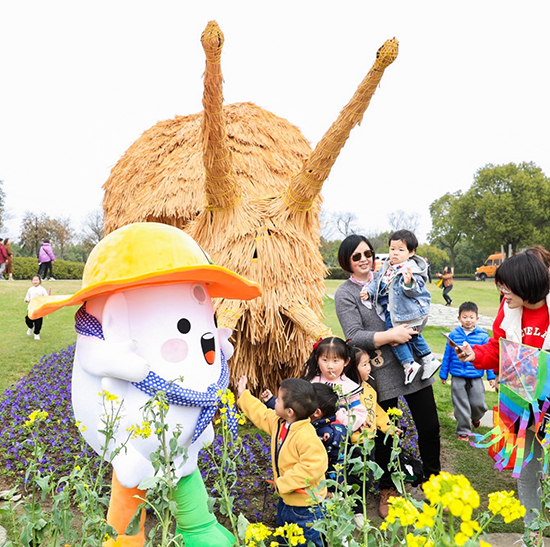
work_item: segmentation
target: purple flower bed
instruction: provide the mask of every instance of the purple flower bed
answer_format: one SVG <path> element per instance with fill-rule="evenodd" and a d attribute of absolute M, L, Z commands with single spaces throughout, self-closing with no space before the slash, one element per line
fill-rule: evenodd
<path fill-rule="evenodd" d="M 53 472 L 60 477 L 69 472 L 74 465 L 75 458 L 97 458 L 92 450 L 80 442 L 80 435 L 76 428 L 71 404 L 70 387 L 72 364 L 74 356 L 74 346 L 70 346 L 61 352 L 43 356 L 38 365 L 32 368 L 28 375 L 6 390 L 0 403 L 0 458 L 5 469 L 16 477 L 22 478 L 33 452 L 34 441 L 28 429 L 23 425 L 33 411 L 40 410 L 48 412 L 48 418 L 42 423 L 40 431 L 41 439 L 48 447 L 41 462 L 41 471 L 45 473 Z"/>
<path fill-rule="evenodd" d="M 48 411 L 48 417 L 41 423 L 40 436 L 47 449 L 41 462 L 41 472 L 52 473 L 58 478 L 70 473 L 77 459 L 81 462 L 91 460 L 92 468 L 99 466 L 99 458 L 83 440 L 75 424 L 71 400 L 71 380 L 75 346 L 71 346 L 57 353 L 43 356 L 38 364 L 29 371 L 28 375 L 6 390 L 0 401 L 0 465 L 17 482 L 22 481 L 30 459 L 33 455 L 34 439 L 24 424 L 34 410 Z M 247 478 L 238 482 L 235 502 L 236 508 L 245 512 L 249 506 L 253 513 L 252 517 L 260 518 L 261 506 L 269 506 L 270 502 L 251 504 L 251 497 L 257 497 L 259 492 L 265 492 L 266 479 L 271 478 L 271 465 L 269 440 L 259 434 L 246 434 L 243 438 L 243 451 L 237 472 L 239 477 Z M 205 470 L 211 467 L 208 454 L 203 450 L 199 456 L 199 466 L 205 476 Z M 215 436 L 214 448 L 220 451 L 221 436 Z M 256 491 L 253 496 L 249 491 L 250 487 Z"/>

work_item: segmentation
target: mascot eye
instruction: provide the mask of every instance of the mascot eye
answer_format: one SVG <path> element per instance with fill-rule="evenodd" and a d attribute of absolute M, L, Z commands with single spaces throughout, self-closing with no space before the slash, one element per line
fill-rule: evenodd
<path fill-rule="evenodd" d="M 191 324 L 189 320 L 184 318 L 183 318 L 178 321 L 177 326 L 178 331 L 183 334 L 188 334 L 191 329 Z"/>

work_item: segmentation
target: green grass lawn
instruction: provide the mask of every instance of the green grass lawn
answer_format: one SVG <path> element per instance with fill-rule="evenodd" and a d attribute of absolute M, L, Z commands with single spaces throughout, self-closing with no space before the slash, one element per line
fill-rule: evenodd
<path fill-rule="evenodd" d="M 75 307 L 65 308 L 45 318 L 40 342 L 26 335 L 27 328 L 24 321 L 26 306 L 24 298 L 30 282 L 21 281 L 7 282 L 0 282 L 0 322 L 2 326 L 3 372 L 0 382 L 0 393 L 24 375 L 39 361 L 41 356 L 60 350 L 75 342 L 74 319 Z M 493 462 L 487 455 L 486 450 L 473 448 L 467 443 L 456 439 L 449 385 L 442 385 L 438 379 L 434 386 L 441 424 L 442 454 L 445 469 L 464 474 L 468 477 L 481 496 L 482 505 L 486 507 L 487 493 L 498 490 L 517 490 L 516 482 L 507 471 L 500 473 L 493 469 Z M 498 308 L 499 296 L 492 282 L 474 282 L 457 280 L 454 286 L 452 297 L 456 304 L 466 300 L 471 300 L 477 303 L 482 314 L 494 317 Z M 47 289 L 51 287 L 53 294 L 73 294 L 80 289 L 80 281 L 43 282 Z M 336 335 L 343 336 L 335 312 L 333 299 L 326 296 L 324 307 L 325 320 Z M 442 329 L 438 327 L 427 327 L 424 333 L 434 352 L 442 353 L 446 340 L 439 334 Z M 507 525 L 496 523 L 492 526 L 492 531 L 520 531 L 522 526 L 518 523 Z M 441 292 L 433 283 L 430 287 L 434 303 L 443 303 Z M 327 294 L 334 294 L 341 281 L 327 280 Z M 490 409 L 496 404 L 497 397 L 495 393 L 487 393 L 487 402 Z M 489 431 L 482 427 L 481 432 Z"/>
<path fill-rule="evenodd" d="M 40 341 L 36 341 L 33 336 L 27 336 L 27 327 L 24 320 L 28 306 L 24 301 L 27 290 L 31 285 L 30 281 L 0 281 L 0 325 L 2 325 L 2 374 L 0 378 L 0 393 L 28 372 L 40 359 L 42 355 L 53 353 L 75 343 L 76 339 L 76 333 L 74 329 L 74 317 L 77 307 L 70 307 L 64 308 L 44 318 Z M 47 289 L 51 288 L 52 294 L 73 294 L 81 288 L 81 281 L 60 281 L 48 282 L 44 281 L 43 286 Z"/>

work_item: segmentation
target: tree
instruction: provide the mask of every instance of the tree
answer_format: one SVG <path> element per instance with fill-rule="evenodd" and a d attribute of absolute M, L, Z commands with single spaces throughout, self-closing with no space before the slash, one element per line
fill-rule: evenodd
<path fill-rule="evenodd" d="M 341 241 L 339 240 L 327 240 L 321 237 L 321 241 L 320 250 L 324 262 L 327 267 L 338 267 L 338 251 Z"/>
<path fill-rule="evenodd" d="M 473 240 L 475 246 L 490 254 L 501 247 L 511 245 L 513 253 L 525 246 L 540 242 L 550 227 L 550 180 L 544 174 L 541 169 L 531 162 L 518 164 L 511 163 L 497 166 L 489 164 L 477 171 L 472 186 L 457 203 L 463 232 Z"/>
<path fill-rule="evenodd" d="M 449 258 L 448 254 L 443 250 L 431 245 L 424 244 L 418 246 L 416 253 L 419 256 L 423 258 L 428 258 L 431 264 L 431 274 L 433 278 L 436 272 L 441 272 L 446 265 L 448 264 Z"/>
<path fill-rule="evenodd" d="M 57 253 L 56 257 L 59 259 L 64 259 L 64 253 L 67 247 L 71 244 L 74 237 L 74 233 L 71 227 L 71 222 L 69 217 L 49 220 L 49 224 L 48 229 L 52 245 Z"/>
<path fill-rule="evenodd" d="M 402 210 L 398 210 L 389 214 L 388 215 L 388 220 L 392 231 L 395 231 L 403 229 L 409 230 L 415 233 L 418 231 L 419 223 L 419 214 L 415 212 L 416 213 L 406 213 Z"/>
<path fill-rule="evenodd" d="M 326 210 L 323 210 L 320 216 L 321 232 L 321 236 L 328 240 L 337 239 L 342 239 L 352 234 L 359 233 L 363 231 L 359 224 L 355 214 L 350 212 L 330 212 Z"/>
<path fill-rule="evenodd" d="M 464 236 L 461 220 L 457 204 L 463 194 L 459 191 L 453 194 L 447 193 L 438 199 L 431 203 L 429 208 L 432 221 L 432 230 L 428 233 L 428 238 L 431 244 L 448 250 L 450 255 L 450 264 L 453 271 L 455 267 L 455 249 L 457 245 Z"/>
<path fill-rule="evenodd" d="M 99 243 L 104 236 L 104 229 L 103 212 L 100 210 L 94 210 L 86 215 L 82 225 L 80 240 L 81 245 L 86 249 L 88 254 L 97 243 Z"/>
<path fill-rule="evenodd" d="M 37 257 L 39 250 L 44 238 L 49 238 L 49 226 L 51 221 L 44 213 L 38 214 L 27 211 L 24 216 L 22 221 L 20 239 L 19 244 L 21 245 L 22 251 L 26 256 L 32 256 Z"/>

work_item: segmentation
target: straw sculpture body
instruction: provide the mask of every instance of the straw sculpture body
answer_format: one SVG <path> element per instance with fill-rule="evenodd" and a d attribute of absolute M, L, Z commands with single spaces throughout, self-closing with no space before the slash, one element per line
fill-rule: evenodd
<path fill-rule="evenodd" d="M 261 284 L 264 296 L 249 302 L 219 300 L 216 304 L 218 324 L 234 329 L 235 352 L 231 366 L 233 379 L 245 373 L 254 387 L 275 389 L 282 378 L 298 376 L 315 340 L 332 334 L 321 320 L 326 270 L 320 253 L 319 218 L 322 186 L 354 126 L 359 124 L 385 69 L 397 56 L 398 42 L 390 39 L 379 49 L 375 63 L 351 99 L 312 152 L 297 127 L 249 102 L 223 106 L 221 58 L 223 35 L 216 22 L 210 22 L 202 35 L 206 64 L 202 113 L 159 123 L 141 136 L 129 149 L 114 168 L 105 185 L 104 206 L 106 233 L 131 222 L 144 221 L 164 222 L 184 229 L 209 252 L 215 262 Z"/>

